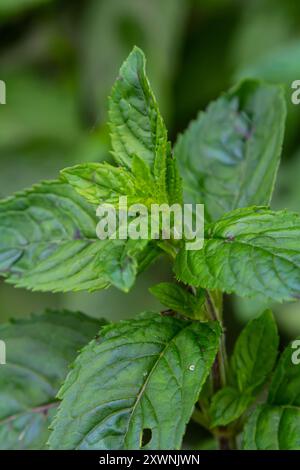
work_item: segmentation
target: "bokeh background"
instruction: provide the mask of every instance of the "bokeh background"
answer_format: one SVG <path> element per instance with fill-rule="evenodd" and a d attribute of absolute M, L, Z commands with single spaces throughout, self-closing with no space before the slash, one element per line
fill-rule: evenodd
<path fill-rule="evenodd" d="M 183 131 L 190 120 L 211 101 L 242 77 L 257 77 L 285 85 L 288 108 L 288 120 L 281 168 L 272 207 L 300 211 L 300 106 L 291 105 L 291 83 L 300 77 L 300 1 L 293 0 L 0 0 L 0 79 L 5 81 L 7 86 L 7 105 L 0 105 L 0 196 L 4 197 L 42 180 L 57 178 L 60 169 L 80 162 L 110 160 L 108 131 L 106 126 L 107 112 L 107 97 L 122 62 L 136 43 L 146 52 L 148 74 L 170 132 L 170 137 L 173 142 L 178 132 Z M 12 317 L 24 317 L 33 312 L 41 312 L 47 308 L 80 310 L 91 315 L 116 320 L 132 316 L 142 310 L 161 307 L 148 292 L 148 286 L 171 277 L 170 265 L 161 260 L 139 278 L 136 285 L 128 295 L 113 289 L 97 293 L 41 294 L 13 288 L 0 280 L 0 323 Z M 251 301 L 232 298 L 226 300 L 227 312 L 226 321 L 236 334 L 244 322 L 264 308 L 265 300 L 257 298 Z M 300 303 L 273 306 L 284 340 L 300 334 Z"/>

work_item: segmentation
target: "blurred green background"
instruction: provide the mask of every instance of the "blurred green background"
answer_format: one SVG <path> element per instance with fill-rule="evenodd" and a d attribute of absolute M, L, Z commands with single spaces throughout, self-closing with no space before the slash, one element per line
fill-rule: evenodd
<path fill-rule="evenodd" d="M 0 196 L 4 197 L 44 179 L 57 178 L 59 169 L 79 162 L 109 160 L 109 138 L 106 125 L 107 111 L 107 97 L 122 62 L 135 44 L 146 52 L 148 67 L 148 73 L 170 132 L 170 137 L 173 142 L 178 132 L 183 131 L 190 120 L 212 100 L 242 77 L 258 77 L 285 85 L 288 108 L 288 119 L 282 163 L 273 203 L 274 208 L 300 209 L 300 186 L 298 182 L 300 171 L 300 106 L 291 105 L 291 83 L 300 77 L 300 1 L 291 0 L 0 0 L 0 79 L 7 83 L 7 105 L 0 105 Z M 142 310 L 161 307 L 148 293 L 148 286 L 171 277 L 170 265 L 161 260 L 141 276 L 132 291 L 126 295 L 113 288 L 99 293 L 40 294 L 14 288 L 0 281 L 0 321 L 41 311 L 47 307 L 77 309 L 94 316 L 105 316 L 114 320 L 129 317 Z M 228 321 L 236 332 L 245 321 L 264 307 L 264 301 L 258 298 L 251 300 L 227 299 Z M 281 332 L 286 339 L 300 334 L 300 303 L 274 306 Z"/>

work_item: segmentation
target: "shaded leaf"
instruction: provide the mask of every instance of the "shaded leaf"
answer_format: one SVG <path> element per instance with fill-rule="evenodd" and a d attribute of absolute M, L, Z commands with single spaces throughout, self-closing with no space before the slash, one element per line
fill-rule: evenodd
<path fill-rule="evenodd" d="M 66 376 L 69 364 L 73 361 L 78 351 L 82 347 L 96 335 L 104 321 L 95 320 L 79 313 L 63 311 L 58 313 L 49 311 L 43 315 L 24 320 L 11 322 L 0 326 L 0 339 L 6 343 L 6 364 L 1 366 L 0 375 L 0 449 L 34 449 L 44 447 L 48 436 L 48 428 L 53 411 L 57 405 L 56 396 L 58 389 Z"/>
<path fill-rule="evenodd" d="M 271 310 L 266 310 L 263 314 L 249 322 L 243 330 L 236 342 L 230 362 L 232 377 L 238 388 L 241 392 L 247 391 L 253 393 L 263 385 L 271 372 L 274 366 L 277 356 L 279 340 L 276 323 Z"/>
<path fill-rule="evenodd" d="M 300 450 L 300 409 L 295 407 L 277 406 L 277 407 L 262 405 L 253 412 L 245 427 L 243 437 L 243 448 L 247 450 Z"/>
<path fill-rule="evenodd" d="M 162 304 L 171 309 L 178 312 L 181 312 L 185 315 L 190 318 L 203 318 L 205 313 L 201 310 L 205 300 L 205 292 L 201 290 L 198 295 L 194 295 L 182 287 L 177 284 L 173 283 L 164 282 L 159 284 L 152 286 L 149 290 Z"/>
<path fill-rule="evenodd" d="M 262 205 L 269 204 L 279 163 L 283 137 L 285 118 L 285 105 L 284 92 L 280 87 L 266 84 L 253 80 L 246 80 L 211 104 L 206 113 L 200 113 L 197 118 L 179 138 L 175 147 L 174 151 L 182 177 L 186 202 L 204 203 L 208 220 L 216 220 L 231 210 L 252 205 Z"/>
<path fill-rule="evenodd" d="M 242 331 L 236 342 L 230 362 L 229 377 L 231 386 L 224 387 L 214 395 L 210 408 L 210 414 L 212 421 L 212 426 L 225 426 L 241 416 L 255 399 L 271 372 L 276 361 L 279 339 L 276 324 L 272 312 L 268 310 L 257 318 L 250 321 Z"/>
<path fill-rule="evenodd" d="M 276 367 L 272 380 L 269 391 L 268 403 L 274 405 L 291 405 L 300 406 L 300 364 L 295 364 L 293 361 L 293 356 L 295 352 L 295 348 L 293 348 L 293 341 L 283 352 Z M 299 349 L 299 343 L 298 345 L 298 351 Z"/>
<path fill-rule="evenodd" d="M 221 426 L 225 426 L 237 419 L 245 412 L 253 400 L 252 396 L 246 393 L 242 394 L 236 389 L 232 387 L 224 387 L 216 393 L 213 397 L 209 412 L 211 419 L 211 427 Z"/>

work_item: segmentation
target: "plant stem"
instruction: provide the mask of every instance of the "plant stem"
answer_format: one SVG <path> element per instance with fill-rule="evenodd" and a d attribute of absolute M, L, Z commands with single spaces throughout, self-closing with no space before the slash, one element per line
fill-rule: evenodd
<path fill-rule="evenodd" d="M 218 291 L 213 292 L 206 290 L 206 309 L 208 317 L 211 321 L 216 321 L 220 323 L 222 329 L 222 333 L 220 339 L 220 346 L 211 371 L 212 385 L 212 389 L 214 394 L 226 385 L 227 377 L 228 364 L 225 340 L 225 336 L 222 319 L 223 295 Z M 236 448 L 236 441 L 235 436 L 232 430 L 226 427 L 220 427 L 211 431 L 209 424 L 210 420 L 208 412 L 209 403 L 201 402 L 199 400 L 199 404 L 201 411 L 195 409 L 193 417 L 195 421 L 213 433 L 218 443 L 219 450 L 228 450 Z M 196 296 L 196 289 L 192 286 L 186 286 L 189 292 Z"/>
<path fill-rule="evenodd" d="M 226 437 L 223 436 L 219 436 L 218 439 L 218 443 L 220 451 L 221 450 L 230 450 L 231 448 L 230 443 L 230 439 Z"/>
<path fill-rule="evenodd" d="M 226 385 L 226 379 L 228 364 L 225 340 L 225 334 L 223 329 L 220 340 L 220 347 L 212 368 L 212 373 L 213 391 L 216 392 Z M 219 308 L 217 307 L 216 302 L 211 292 L 207 291 L 206 296 L 206 300 L 207 310 L 211 320 L 220 322 L 222 328 L 223 328 L 222 317 L 222 299 L 219 298 Z M 218 429 L 216 433 L 216 437 L 218 444 L 220 450 L 228 450 L 236 448 L 235 437 L 227 434 L 226 427 L 223 429 Z"/>
<path fill-rule="evenodd" d="M 225 335 L 223 331 L 220 340 L 220 347 L 212 370 L 213 374 L 214 390 L 215 392 L 226 385 L 227 356 L 226 350 L 225 339 Z M 207 308 L 210 318 L 214 321 L 218 321 L 222 326 L 222 312 L 216 308 L 216 306 L 212 296 L 210 292 L 207 292 L 206 296 Z"/>

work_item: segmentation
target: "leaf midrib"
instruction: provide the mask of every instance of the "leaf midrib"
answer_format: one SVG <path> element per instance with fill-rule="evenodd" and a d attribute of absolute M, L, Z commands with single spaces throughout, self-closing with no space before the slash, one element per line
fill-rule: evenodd
<path fill-rule="evenodd" d="M 164 355 L 171 344 L 175 339 L 178 336 L 184 331 L 192 324 L 189 321 L 188 325 L 178 331 L 169 341 L 158 356 L 158 357 L 153 366 L 145 381 L 137 395 L 136 400 L 132 408 L 131 416 L 129 418 L 127 428 L 125 433 L 124 434 L 123 447 L 125 444 L 126 438 L 135 412 L 138 405 L 148 384 L 160 361 Z"/>

